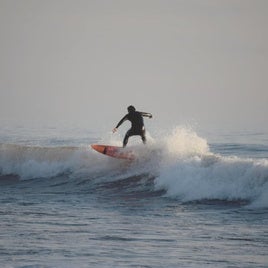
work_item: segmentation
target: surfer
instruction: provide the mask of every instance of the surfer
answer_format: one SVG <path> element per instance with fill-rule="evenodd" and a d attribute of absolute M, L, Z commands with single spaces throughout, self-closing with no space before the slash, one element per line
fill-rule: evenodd
<path fill-rule="evenodd" d="M 136 111 L 135 107 L 131 105 L 127 108 L 128 110 L 128 114 L 127 114 L 121 119 L 117 125 L 113 130 L 113 133 L 117 131 L 118 128 L 124 121 L 129 120 L 131 123 L 131 127 L 126 133 L 123 142 L 123 147 L 126 147 L 128 140 L 130 136 L 138 135 L 141 136 L 142 140 L 144 144 L 146 143 L 146 139 L 145 130 L 144 124 L 143 117 L 147 117 L 152 118 L 152 114 L 150 113 Z"/>

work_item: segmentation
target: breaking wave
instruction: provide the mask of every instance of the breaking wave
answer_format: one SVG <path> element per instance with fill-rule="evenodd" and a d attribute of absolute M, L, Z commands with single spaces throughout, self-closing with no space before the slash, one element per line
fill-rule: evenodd
<path fill-rule="evenodd" d="M 211 152 L 206 140 L 200 137 L 190 129 L 182 127 L 177 127 L 170 133 L 155 140 L 150 138 L 146 147 L 134 142 L 129 146 L 136 155 L 136 160 L 132 162 L 110 158 L 97 153 L 88 147 L 40 147 L 9 144 L 0 144 L 0 180 L 8 180 L 12 177 L 21 180 L 31 180 L 34 185 L 36 179 L 48 179 L 59 178 L 69 181 L 73 179 L 77 183 L 86 180 L 91 183 L 102 181 L 107 187 L 113 185 L 128 187 L 132 190 L 144 192 L 145 187 L 149 194 L 159 192 L 169 198 L 174 198 L 184 202 L 192 202 L 204 200 L 245 201 L 252 207 L 268 207 L 268 159 L 260 159 L 243 158 L 235 156 L 224 156 Z M 111 144 L 118 145 L 117 139 L 105 142 Z"/>

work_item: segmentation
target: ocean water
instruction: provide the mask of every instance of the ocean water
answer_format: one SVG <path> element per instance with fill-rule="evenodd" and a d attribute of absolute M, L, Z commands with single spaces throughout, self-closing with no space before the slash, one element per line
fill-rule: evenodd
<path fill-rule="evenodd" d="M 2 125 L 0 135 L 0 267 L 16 267 L 178 267 L 268 267 L 268 133 L 227 133 L 202 135 L 188 128 L 179 126 L 158 134 L 150 133 L 146 147 L 135 137 L 130 139 L 129 146 L 137 156 L 135 161 L 118 160 L 97 153 L 88 146 L 92 143 L 121 144 L 122 137 L 117 134 L 91 132 L 90 129 L 54 127 L 46 128 Z"/>

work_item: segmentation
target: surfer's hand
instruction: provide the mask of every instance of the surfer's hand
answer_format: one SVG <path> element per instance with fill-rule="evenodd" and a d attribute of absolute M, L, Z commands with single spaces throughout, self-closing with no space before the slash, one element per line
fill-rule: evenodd
<path fill-rule="evenodd" d="M 117 128 L 114 128 L 112 131 L 114 134 L 117 130 Z"/>
<path fill-rule="evenodd" d="M 153 117 L 151 113 L 149 116 L 150 119 Z"/>

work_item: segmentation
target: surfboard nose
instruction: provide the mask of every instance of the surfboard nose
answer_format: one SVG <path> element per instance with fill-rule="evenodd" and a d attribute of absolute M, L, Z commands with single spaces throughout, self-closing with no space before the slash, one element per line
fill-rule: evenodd
<path fill-rule="evenodd" d="M 116 158 L 129 160 L 133 160 L 135 159 L 134 155 L 132 151 L 123 149 L 122 147 L 106 145 L 95 144 L 91 144 L 92 149 L 93 149 L 100 153 Z"/>
<path fill-rule="evenodd" d="M 97 144 L 91 144 L 91 147 L 98 152 L 103 153 L 105 154 L 105 150 L 106 146 Z"/>

